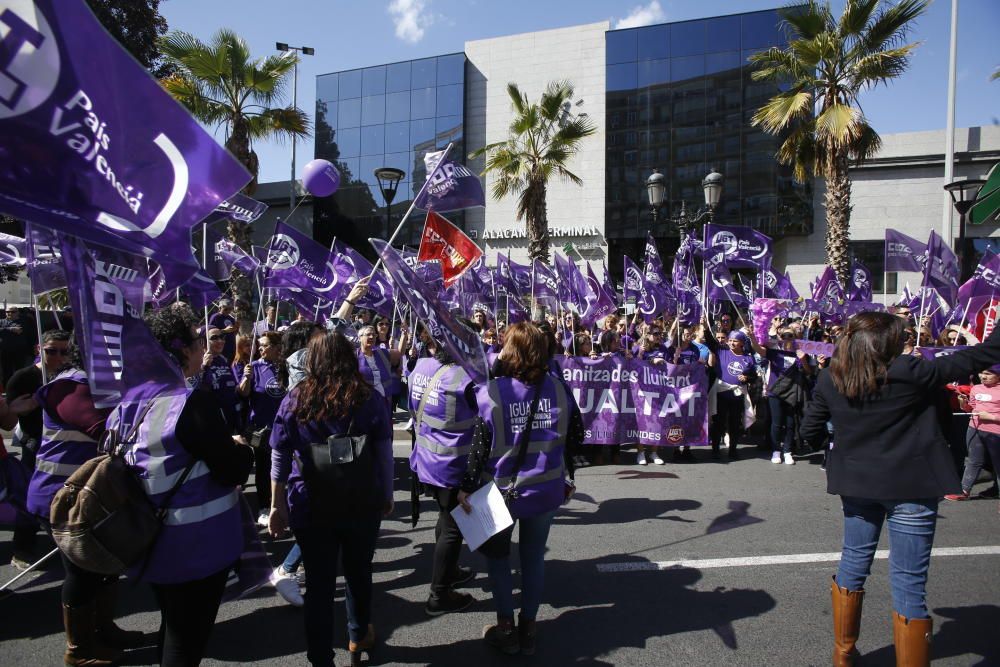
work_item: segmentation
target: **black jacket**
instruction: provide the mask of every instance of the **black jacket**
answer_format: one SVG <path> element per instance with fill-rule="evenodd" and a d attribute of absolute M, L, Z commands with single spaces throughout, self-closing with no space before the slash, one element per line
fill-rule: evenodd
<path fill-rule="evenodd" d="M 890 364 L 887 381 L 876 397 L 852 404 L 837 391 L 829 372 L 821 373 L 800 429 L 803 438 L 814 443 L 826 435 L 826 422 L 833 422 L 834 444 L 827 459 L 827 493 L 865 498 L 894 500 L 925 499 L 960 492 L 960 485 L 946 440 L 941 431 L 935 405 L 941 386 L 958 378 L 963 378 L 1000 362 L 1000 326 L 982 344 L 930 361 L 911 356 L 900 356 Z"/>

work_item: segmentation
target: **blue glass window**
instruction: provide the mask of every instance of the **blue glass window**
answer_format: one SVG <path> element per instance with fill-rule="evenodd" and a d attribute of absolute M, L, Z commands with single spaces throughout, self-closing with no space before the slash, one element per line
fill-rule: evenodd
<path fill-rule="evenodd" d="M 780 29 L 781 19 L 776 11 L 771 10 L 742 15 L 742 49 L 766 48 L 774 45 L 784 46 L 786 41 Z"/>
<path fill-rule="evenodd" d="M 362 97 L 362 87 L 363 75 L 361 70 L 353 70 L 346 72 L 341 72 L 339 76 L 339 99 L 346 99 Z"/>
<path fill-rule="evenodd" d="M 392 93 L 393 92 L 408 91 L 410 88 L 410 71 L 411 69 L 410 62 L 392 64 L 387 66 L 386 87 L 386 92 Z"/>
<path fill-rule="evenodd" d="M 411 89 L 415 89 L 429 87 L 437 85 L 436 80 L 436 58 L 428 58 L 426 59 L 412 61 L 411 66 Z"/>
<path fill-rule="evenodd" d="M 729 71 L 733 71 L 739 77 L 738 71 L 741 66 L 741 55 L 739 51 L 728 51 L 705 55 L 705 70 L 706 74 L 714 74 Z"/>
<path fill-rule="evenodd" d="M 671 62 L 671 80 L 678 82 L 705 76 L 705 60 L 704 56 L 691 56 L 687 57 L 672 58 Z"/>
<path fill-rule="evenodd" d="M 387 153 L 401 152 L 410 150 L 409 135 L 409 122 L 398 122 L 396 123 L 390 123 L 385 126 L 385 149 Z"/>
<path fill-rule="evenodd" d="M 608 65 L 606 68 L 606 91 L 631 90 L 638 87 L 637 66 L 635 62 L 623 63 L 625 64 Z"/>
<path fill-rule="evenodd" d="M 457 144 L 462 140 L 463 120 L 461 115 L 447 116 L 435 118 L 435 130 L 437 146 L 442 149 L 450 142 L 454 142 Z M 465 161 L 459 158 L 459 161 Z"/>
<path fill-rule="evenodd" d="M 362 92 L 363 96 L 380 95 L 385 93 L 386 66 L 369 67 L 363 70 L 363 88 Z"/>
<path fill-rule="evenodd" d="M 385 156 L 384 166 L 395 168 L 402 170 L 404 174 L 409 172 L 412 168 L 411 159 L 411 153 L 407 152 L 396 152 L 392 153 L 387 153 Z M 402 190 L 401 184 L 397 191 L 398 192 Z"/>
<path fill-rule="evenodd" d="M 631 62 L 637 60 L 637 30 L 631 29 L 632 30 L 610 31 L 606 33 L 606 64 L 610 65 L 627 62 Z"/>
<path fill-rule="evenodd" d="M 669 83 L 670 81 L 670 63 L 668 59 L 652 60 L 640 61 L 638 64 L 638 70 L 637 87 L 641 88 L 646 87 Z"/>
<path fill-rule="evenodd" d="M 366 183 L 370 185 L 374 185 L 374 190 L 378 191 L 378 182 L 374 175 L 374 170 L 384 166 L 384 156 L 381 154 L 372 156 L 362 156 L 360 163 L 360 178 Z"/>
<path fill-rule="evenodd" d="M 461 115 L 463 111 L 463 97 L 464 85 L 449 85 L 437 87 L 437 105 L 435 113 L 438 115 Z"/>
<path fill-rule="evenodd" d="M 642 28 L 638 30 L 637 40 L 638 42 L 638 60 L 659 60 L 670 56 L 670 25 L 656 25 Z"/>
<path fill-rule="evenodd" d="M 737 51 L 741 49 L 741 16 L 724 16 L 707 20 L 707 51 Z"/>
<path fill-rule="evenodd" d="M 338 90 L 339 80 L 339 75 L 335 73 L 319 76 L 317 78 L 317 85 L 316 96 L 318 100 L 336 100 L 339 96 Z"/>
<path fill-rule="evenodd" d="M 420 88 L 411 90 L 411 98 L 410 111 L 412 119 L 429 118 L 435 116 L 436 104 L 436 88 Z"/>
<path fill-rule="evenodd" d="M 339 103 L 338 126 L 342 128 L 349 127 L 356 127 L 361 125 L 361 98 L 342 100 Z"/>
<path fill-rule="evenodd" d="M 337 161 L 340 168 L 342 179 L 342 184 L 349 185 L 358 179 L 360 171 L 360 158 L 356 157 L 353 157 L 344 159 L 342 158 Z M 342 187 L 341 191 L 345 190 Z"/>
<path fill-rule="evenodd" d="M 390 93 L 386 95 L 386 104 L 385 121 L 389 123 L 409 120 L 410 116 L 410 95 L 409 91 Z"/>
<path fill-rule="evenodd" d="M 437 59 L 437 80 L 436 85 L 463 84 L 464 80 L 465 57 L 464 54 L 455 54 L 457 55 L 442 56 Z"/>
<path fill-rule="evenodd" d="M 361 133 L 361 155 L 372 155 L 377 154 L 381 155 L 385 150 L 385 125 L 373 125 L 371 126 L 363 127 Z"/>
<path fill-rule="evenodd" d="M 424 119 L 420 120 L 414 120 L 410 122 L 410 140 L 413 150 L 425 149 L 433 143 L 435 132 L 435 123 L 433 119 Z"/>
<path fill-rule="evenodd" d="M 690 21 L 671 25 L 670 43 L 672 56 L 688 56 L 702 54 L 706 52 L 706 21 Z"/>
<path fill-rule="evenodd" d="M 336 128 L 339 122 L 338 115 L 338 101 L 325 101 L 318 98 L 316 111 L 317 119 L 317 123 L 324 122 L 331 127 Z M 323 118 L 319 119 L 321 115 Z"/>
<path fill-rule="evenodd" d="M 351 128 L 349 129 L 340 129 L 334 132 L 334 140 L 338 148 L 341 157 L 348 158 L 360 155 L 360 128 Z"/>
<path fill-rule="evenodd" d="M 374 95 L 362 98 L 362 125 L 366 125 L 381 124 L 385 122 L 385 95 Z"/>

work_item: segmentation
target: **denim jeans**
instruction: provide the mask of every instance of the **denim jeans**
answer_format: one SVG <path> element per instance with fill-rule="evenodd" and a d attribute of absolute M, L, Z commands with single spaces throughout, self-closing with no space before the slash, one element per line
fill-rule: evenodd
<path fill-rule="evenodd" d="M 771 417 L 770 432 L 773 451 L 779 451 L 791 454 L 795 428 L 795 408 L 778 397 L 767 397 Z"/>
<path fill-rule="evenodd" d="M 371 618 L 372 580 L 372 563 L 382 515 L 377 509 L 346 516 L 338 516 L 329 521 L 315 522 L 294 532 L 308 573 L 308 585 L 305 595 L 304 616 L 308 660 L 313 665 L 332 667 L 334 654 L 333 648 L 334 599 L 335 595 L 338 560 L 342 560 L 345 582 L 346 611 L 349 638 L 354 641 L 364 639 Z"/>
<path fill-rule="evenodd" d="M 550 527 L 555 514 L 554 510 L 541 515 L 519 519 L 519 554 L 521 570 L 521 617 L 530 620 L 535 620 L 540 604 L 544 581 L 544 562 L 545 548 Z M 488 558 L 488 570 L 498 618 L 514 618 L 513 580 L 510 564 L 510 557 L 505 558 Z"/>
<path fill-rule="evenodd" d="M 296 541 L 289 551 L 282 565 L 284 572 L 288 574 L 294 573 L 302 560 L 302 553 L 299 545 Z"/>
<path fill-rule="evenodd" d="M 936 523 L 938 498 L 899 501 L 868 499 L 842 496 L 844 519 L 844 539 L 842 555 L 836 579 L 838 585 L 852 591 L 862 590 L 871 568 L 883 523 L 887 521 L 889 530 L 889 571 L 894 611 L 907 618 L 929 619 L 926 603 L 926 584 Z"/>
<path fill-rule="evenodd" d="M 988 454 L 994 465 L 994 478 L 998 476 L 996 471 L 1000 469 L 998 465 L 1000 457 L 1000 435 L 977 430 L 970 427 L 968 431 L 967 440 L 968 445 L 961 485 L 963 490 L 967 492 L 971 490 L 983 467 Z"/>

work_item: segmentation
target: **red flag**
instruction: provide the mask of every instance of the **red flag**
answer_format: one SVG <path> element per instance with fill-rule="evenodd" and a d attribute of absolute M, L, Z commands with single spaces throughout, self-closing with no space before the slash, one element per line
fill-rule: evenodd
<path fill-rule="evenodd" d="M 445 288 L 450 286 L 483 255 L 482 251 L 477 244 L 446 219 L 432 211 L 428 211 L 417 257 L 420 261 L 440 261 Z"/>

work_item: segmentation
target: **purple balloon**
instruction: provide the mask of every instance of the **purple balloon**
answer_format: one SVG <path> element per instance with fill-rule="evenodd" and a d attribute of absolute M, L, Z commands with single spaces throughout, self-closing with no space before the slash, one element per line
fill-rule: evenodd
<path fill-rule="evenodd" d="M 331 195 L 338 189 L 340 182 L 340 173 L 334 164 L 324 159 L 314 159 L 305 165 L 302 178 L 305 189 L 315 197 L 326 197 Z"/>

